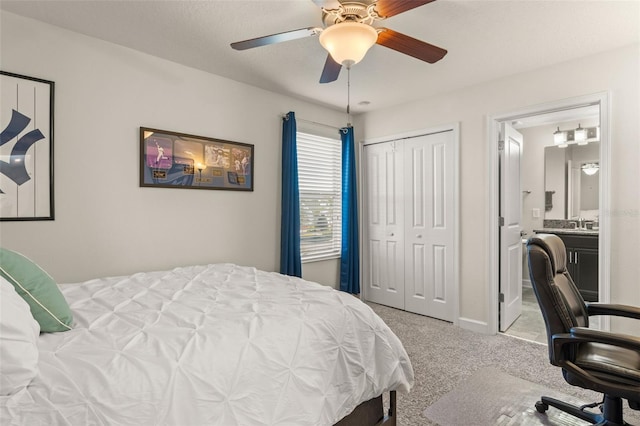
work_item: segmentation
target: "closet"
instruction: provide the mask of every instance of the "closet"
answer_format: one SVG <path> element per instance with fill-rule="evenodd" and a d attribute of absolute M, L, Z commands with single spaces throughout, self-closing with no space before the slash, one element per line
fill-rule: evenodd
<path fill-rule="evenodd" d="M 453 301 L 457 297 L 456 254 L 456 238 L 457 136 L 452 130 L 378 143 L 365 144 L 363 148 L 363 251 L 363 283 L 365 300 L 453 322 L 457 306 Z"/>

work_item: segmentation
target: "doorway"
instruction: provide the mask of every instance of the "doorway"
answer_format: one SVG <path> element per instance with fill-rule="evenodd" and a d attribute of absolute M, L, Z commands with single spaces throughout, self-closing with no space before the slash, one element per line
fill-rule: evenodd
<path fill-rule="evenodd" d="M 493 313 L 490 318 L 489 330 L 496 334 L 500 329 L 508 328 L 501 324 L 500 280 L 501 256 L 502 249 L 500 242 L 500 162 L 499 149 L 501 137 L 500 131 L 505 123 L 521 129 L 552 122 L 559 122 L 571 115 L 595 108 L 599 110 L 599 167 L 599 184 L 600 194 L 598 210 L 602 212 L 608 210 L 609 202 L 609 136 L 608 93 L 599 93 L 526 108 L 490 117 L 488 125 L 490 157 L 490 214 L 488 251 L 490 259 L 488 305 Z M 608 303 L 610 286 L 609 271 L 609 225 L 607 216 L 602 214 L 599 218 L 598 263 L 598 301 Z M 545 205 L 535 207 L 527 206 L 527 202 L 533 191 L 528 188 L 525 179 L 521 192 L 520 202 L 524 205 L 523 216 L 537 217 L 539 225 L 543 224 Z M 526 136 L 523 145 L 523 155 L 527 156 L 527 142 Z M 545 197 L 544 189 L 537 188 L 538 197 Z M 523 240 L 529 237 L 533 229 L 522 229 L 529 235 L 523 235 Z M 609 322 L 605 321 L 599 326 L 605 330 L 609 328 Z M 550 131 L 550 141 L 553 136 Z M 580 120 L 580 116 L 573 119 Z"/>

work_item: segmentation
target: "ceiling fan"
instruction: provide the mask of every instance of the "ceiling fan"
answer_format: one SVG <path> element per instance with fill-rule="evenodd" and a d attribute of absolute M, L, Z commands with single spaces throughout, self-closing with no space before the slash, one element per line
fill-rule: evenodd
<path fill-rule="evenodd" d="M 244 50 L 261 46 L 318 35 L 321 44 L 329 52 L 320 79 L 320 83 L 327 83 L 337 80 L 342 66 L 349 68 L 361 60 L 373 44 L 378 44 L 429 63 L 435 63 L 448 54 L 446 50 L 384 27 L 375 27 L 374 23 L 426 4 L 436 0 L 311 0 L 322 9 L 322 18 L 325 28 L 309 27 L 232 43 L 231 48 L 238 50 Z"/>

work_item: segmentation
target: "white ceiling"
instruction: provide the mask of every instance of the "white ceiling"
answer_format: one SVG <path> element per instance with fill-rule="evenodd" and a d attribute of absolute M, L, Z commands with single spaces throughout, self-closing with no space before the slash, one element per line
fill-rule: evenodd
<path fill-rule="evenodd" d="M 382 25 L 446 49 L 450 52 L 437 64 L 429 64 L 377 45 L 370 50 L 365 59 L 351 69 L 351 110 L 355 113 L 377 109 L 547 66 L 553 64 L 640 42 L 640 0 L 614 1 L 546 0 L 439 0 L 388 19 Z M 326 84 L 318 83 L 326 55 L 316 36 L 243 51 L 235 51 L 228 46 L 232 42 L 295 29 L 321 25 L 321 10 L 310 0 L 196 1 L 125 0 L 115 1 L 87 0 L 64 1 L 58 0 L 0 0 L 0 9 L 42 21 L 262 88 L 343 110 L 347 102 L 347 73 L 344 68 L 337 82 Z"/>

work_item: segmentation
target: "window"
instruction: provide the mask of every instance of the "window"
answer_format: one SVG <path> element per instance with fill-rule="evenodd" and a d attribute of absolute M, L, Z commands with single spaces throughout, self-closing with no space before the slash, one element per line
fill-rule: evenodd
<path fill-rule="evenodd" d="M 330 138 L 302 132 L 297 132 L 297 145 L 300 205 L 301 258 L 303 262 L 340 257 L 341 241 L 341 140 L 334 138 Z"/>

